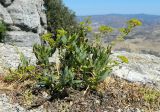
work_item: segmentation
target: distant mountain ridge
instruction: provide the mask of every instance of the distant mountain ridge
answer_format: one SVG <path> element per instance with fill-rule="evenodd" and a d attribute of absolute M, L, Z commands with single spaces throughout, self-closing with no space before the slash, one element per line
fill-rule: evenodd
<path fill-rule="evenodd" d="M 91 18 L 92 23 L 93 31 L 97 31 L 98 27 L 101 25 L 107 25 L 112 27 L 115 28 L 125 27 L 126 22 L 130 19 L 133 18 L 139 19 L 142 23 L 142 26 L 138 27 L 136 27 L 126 38 L 125 36 L 125 41 L 116 45 L 114 48 L 114 50 L 133 52 L 149 54 L 155 55 L 160 57 L 160 35 L 160 16 L 158 15 L 137 14 L 108 14 L 106 15 L 96 15 L 90 16 Z M 112 41 L 116 36 L 114 33 L 113 35 L 108 37 L 104 38 L 104 43 Z M 89 16 L 80 16 L 76 18 L 78 21 L 82 21 L 84 17 L 85 18 Z"/>
<path fill-rule="evenodd" d="M 140 20 L 143 24 L 143 26 L 147 27 L 156 26 L 160 26 L 160 15 L 156 15 L 140 14 L 108 14 L 104 15 L 98 15 L 82 16 L 78 16 L 77 19 L 78 21 L 82 21 L 84 19 L 82 18 L 91 17 L 91 20 L 94 25 L 96 23 L 101 25 L 103 24 L 104 25 L 108 25 L 114 27 L 123 27 L 126 21 L 132 18 L 136 18 Z"/>
<path fill-rule="evenodd" d="M 151 39 L 158 40 L 156 39 L 160 40 L 160 15 L 156 15 L 140 14 L 108 14 L 106 15 L 100 15 L 84 16 L 79 16 L 77 17 L 77 21 L 81 21 L 85 18 L 87 17 L 91 17 L 92 25 L 94 30 L 98 28 L 101 25 L 107 25 L 116 28 L 124 27 L 126 23 L 129 19 L 134 18 L 138 19 L 142 22 L 142 26 L 136 28 L 131 34 L 128 38 L 128 39 L 139 38 Z"/>

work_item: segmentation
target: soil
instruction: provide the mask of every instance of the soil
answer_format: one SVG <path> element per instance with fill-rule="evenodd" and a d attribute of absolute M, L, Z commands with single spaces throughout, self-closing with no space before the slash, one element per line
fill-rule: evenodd
<path fill-rule="evenodd" d="M 47 111 L 52 112 L 142 112 L 140 111 L 149 112 L 154 112 L 160 110 L 160 91 L 142 84 L 138 83 L 129 82 L 127 81 L 114 76 L 108 78 L 96 88 L 98 92 L 92 91 L 84 91 L 74 90 L 70 88 L 67 91 L 67 93 L 63 93 L 63 95 L 59 95 L 51 98 L 47 93 L 45 90 L 30 91 L 28 88 L 30 88 L 29 85 L 35 83 L 31 81 L 27 81 L 27 83 L 23 82 L 23 84 L 9 84 L 12 85 L 12 89 L 3 89 L 4 92 L 12 98 L 13 102 L 19 103 L 20 105 L 29 110 L 31 110 L 38 107 L 42 105 Z M 144 97 L 148 95 L 148 90 L 152 90 L 156 92 L 156 95 L 148 100 Z M 62 97 L 57 97 L 60 96 Z"/>

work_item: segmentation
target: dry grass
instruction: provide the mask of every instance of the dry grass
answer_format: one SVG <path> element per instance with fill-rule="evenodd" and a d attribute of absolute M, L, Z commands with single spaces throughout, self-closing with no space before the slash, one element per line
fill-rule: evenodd
<path fill-rule="evenodd" d="M 4 78 L 1 74 L 0 79 L 0 90 L 1 92 L 4 91 L 2 92 L 7 91 L 14 91 L 15 90 L 14 85 L 14 83 L 10 84 L 6 83 L 2 80 L 4 80 Z"/>
<path fill-rule="evenodd" d="M 133 83 L 123 80 L 119 78 L 111 78 L 111 82 L 110 80 L 106 82 L 106 81 L 100 85 L 99 84 L 100 91 L 106 92 L 104 93 L 106 94 L 114 96 L 109 98 L 111 98 L 109 102 L 110 104 L 114 104 L 115 102 L 115 107 L 118 106 L 122 108 L 129 107 L 139 108 L 144 110 L 147 111 L 153 112 L 157 110 L 160 110 L 160 90 L 156 90 L 155 88 L 150 87 L 146 85 L 143 85 L 139 83 Z"/>
<path fill-rule="evenodd" d="M 116 50 L 120 50 L 125 49 L 131 52 L 135 52 L 140 53 L 144 50 L 147 51 L 151 51 L 157 53 L 155 52 L 159 53 L 160 49 L 160 42 L 152 40 L 147 39 L 147 40 L 140 38 L 142 39 L 129 39 L 122 42 L 119 42 L 116 46 L 115 45 L 113 49 Z"/>
<path fill-rule="evenodd" d="M 128 108 L 133 109 L 139 108 L 139 109 L 144 111 L 145 112 L 154 112 L 160 110 L 160 91 L 156 90 L 153 88 L 148 87 L 145 85 L 138 84 L 136 83 L 132 83 L 117 77 L 108 77 L 105 81 L 98 86 L 97 89 L 100 92 L 95 92 L 91 91 L 87 92 L 85 96 L 83 96 L 83 91 L 81 91 L 70 89 L 69 96 L 62 99 L 57 98 L 51 101 L 47 100 L 43 98 L 41 93 L 45 91 L 37 91 L 37 95 L 34 94 L 30 88 L 35 82 L 31 81 L 24 81 L 26 82 L 15 84 L 17 83 L 8 84 L 4 83 L 1 79 L 0 84 L 0 90 L 6 92 L 6 90 L 10 92 L 9 96 L 10 95 L 14 102 L 18 102 L 20 104 L 25 107 L 30 108 L 42 105 L 50 109 L 54 112 L 62 111 L 71 112 L 79 111 L 80 112 L 89 112 L 95 110 L 95 112 L 102 112 L 106 110 L 110 111 L 108 112 L 113 112 L 118 110 L 119 108 L 123 111 Z"/>

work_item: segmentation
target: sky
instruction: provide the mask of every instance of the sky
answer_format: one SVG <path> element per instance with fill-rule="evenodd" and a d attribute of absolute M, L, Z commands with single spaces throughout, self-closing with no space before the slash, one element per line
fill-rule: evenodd
<path fill-rule="evenodd" d="M 67 6 L 76 13 L 76 15 L 80 16 L 87 15 L 93 15 L 110 14 L 145 14 L 160 15 L 160 0 L 63 0 L 65 5 Z"/>

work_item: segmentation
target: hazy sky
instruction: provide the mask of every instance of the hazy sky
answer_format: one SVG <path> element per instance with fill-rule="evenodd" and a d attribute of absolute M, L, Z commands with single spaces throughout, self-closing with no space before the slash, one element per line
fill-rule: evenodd
<path fill-rule="evenodd" d="M 160 0 L 63 0 L 66 6 L 67 6 L 71 9 L 76 12 L 76 15 L 88 15 L 105 14 L 117 13 L 120 14 L 135 14 L 140 13 L 151 14 L 160 15 Z"/>

